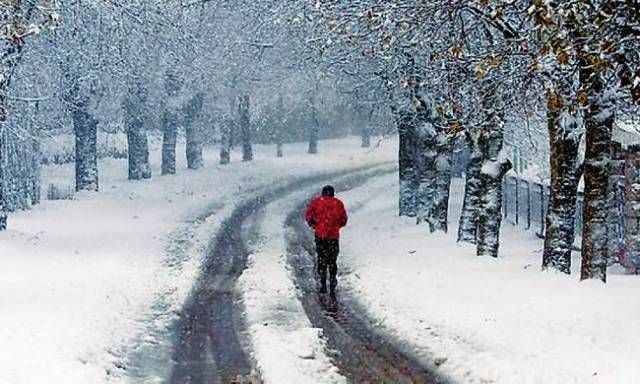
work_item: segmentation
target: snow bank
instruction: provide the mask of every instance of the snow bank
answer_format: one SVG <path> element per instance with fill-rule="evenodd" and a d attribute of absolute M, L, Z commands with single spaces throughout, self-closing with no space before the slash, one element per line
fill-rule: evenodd
<path fill-rule="evenodd" d="M 502 231 L 501 259 L 476 258 L 473 246 L 455 244 L 455 224 L 450 234 L 428 235 L 427 228 L 416 226 L 414 220 L 397 217 L 397 181 L 395 176 L 389 176 L 342 195 L 348 207 L 364 204 L 363 208 L 351 214 L 350 224 L 343 233 L 341 262 L 348 272 L 340 280 L 389 334 L 405 342 L 408 350 L 456 381 L 466 383 L 634 383 L 640 376 L 640 367 L 637 363 L 640 352 L 640 323 L 636 320 L 640 314 L 640 304 L 637 294 L 640 290 L 640 279 L 633 276 L 612 275 L 606 286 L 598 282 L 579 282 L 576 274 L 570 277 L 540 271 L 542 242 L 531 234 L 520 232 L 508 225 Z M 455 180 L 452 201 L 461 202 L 462 180 Z M 454 225 L 460 207 L 453 204 L 451 221 Z"/>
<path fill-rule="evenodd" d="M 141 344 L 158 344 L 157 332 L 176 316 L 173 311 L 181 306 L 199 269 L 204 247 L 221 222 L 243 198 L 266 186 L 284 182 L 295 177 L 360 166 L 376 162 L 392 160 L 397 143 L 391 140 L 375 151 L 359 149 L 359 138 L 321 142 L 321 155 L 307 156 L 303 143 L 285 147 L 285 159 L 274 158 L 275 148 L 256 147 L 256 161 L 249 163 L 235 162 L 228 166 L 217 165 L 217 150 L 205 152 L 206 167 L 198 171 L 186 171 L 183 156 L 178 157 L 179 174 L 159 177 L 160 153 L 152 153 L 153 180 L 127 182 L 126 161 L 109 159 L 100 162 L 101 193 L 81 194 L 72 201 L 47 201 L 30 211 L 10 216 L 10 230 L 0 234 L 0 314 L 0 383 L 94 383 L 127 381 L 127 375 L 147 375 L 130 366 L 129 355 Z M 51 182 L 73 184 L 73 164 L 44 168 L 43 186 Z M 234 152 L 234 162 L 240 156 Z"/>
<path fill-rule="evenodd" d="M 283 230 L 287 213 L 294 209 L 299 202 L 309 196 L 318 188 L 273 203 L 268 206 L 260 235 L 264 240 L 258 245 L 249 259 L 249 266 L 239 280 L 246 311 L 251 342 L 264 384 L 297 383 L 317 384 L 346 383 L 346 379 L 340 375 L 325 352 L 327 343 L 321 338 L 322 329 L 313 328 L 297 296 L 297 291 L 286 260 L 286 245 Z"/>

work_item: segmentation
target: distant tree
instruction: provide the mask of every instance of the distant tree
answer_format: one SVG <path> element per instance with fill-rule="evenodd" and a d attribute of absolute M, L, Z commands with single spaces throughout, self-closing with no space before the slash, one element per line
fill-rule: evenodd
<path fill-rule="evenodd" d="M 203 107 L 204 95 L 201 93 L 196 93 L 184 107 L 183 110 L 183 120 L 186 137 L 186 149 L 187 167 L 190 169 L 200 169 L 203 165 L 203 134 L 201 124 L 199 120 Z"/>
<path fill-rule="evenodd" d="M 176 73 L 172 71 L 168 71 L 166 75 L 166 86 L 167 101 L 165 107 L 164 115 L 162 121 L 162 131 L 163 135 L 162 148 L 162 162 L 161 171 L 163 175 L 176 174 L 176 146 L 178 133 L 179 117 L 178 113 L 179 103 L 179 95 L 182 85 Z"/>
<path fill-rule="evenodd" d="M 138 180 L 151 178 L 151 169 L 149 161 L 149 150 L 148 139 L 144 124 L 144 115 L 140 109 L 146 102 L 147 95 L 143 85 L 139 81 L 134 83 L 132 88 L 124 99 L 125 101 L 124 109 L 128 148 L 128 176 L 129 180 Z"/>
<path fill-rule="evenodd" d="M 239 97 L 238 108 L 238 123 L 240 127 L 242 150 L 242 161 L 253 161 L 252 137 L 252 133 L 250 109 L 250 97 L 248 94 L 244 94 Z"/>
<path fill-rule="evenodd" d="M 284 99 L 282 93 L 279 93 L 275 114 L 274 131 L 275 129 L 276 154 L 277 157 L 283 157 L 284 137 L 284 131 L 286 123 L 286 113 L 284 103 Z"/>
<path fill-rule="evenodd" d="M 308 127 L 308 154 L 318 154 L 318 144 L 320 124 L 318 113 L 317 98 L 316 93 L 310 93 L 308 104 L 309 102 L 310 123 Z"/>

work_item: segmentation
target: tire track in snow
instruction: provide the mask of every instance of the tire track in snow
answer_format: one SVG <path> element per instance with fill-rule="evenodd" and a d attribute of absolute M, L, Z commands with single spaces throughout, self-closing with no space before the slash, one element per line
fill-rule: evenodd
<path fill-rule="evenodd" d="M 247 200 L 236 208 L 230 217 L 223 222 L 220 230 L 210 245 L 207 258 L 200 276 L 190 297 L 181 311 L 174 333 L 176 339 L 174 345 L 171 374 L 167 381 L 173 384 L 260 382 L 253 370 L 255 364 L 251 359 L 246 347 L 243 335 L 246 331 L 243 322 L 238 293 L 235 287 L 237 279 L 245 269 L 249 252 L 246 243 L 247 239 L 256 234 L 256 225 L 260 219 L 259 215 L 266 205 L 295 191 L 329 180 L 367 171 L 384 164 L 375 164 L 359 168 L 340 172 L 314 175 L 313 177 L 302 178 L 278 188 L 267 190 Z"/>

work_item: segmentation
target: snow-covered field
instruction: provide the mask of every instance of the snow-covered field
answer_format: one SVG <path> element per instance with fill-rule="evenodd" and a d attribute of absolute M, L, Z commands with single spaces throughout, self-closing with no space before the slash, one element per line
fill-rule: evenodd
<path fill-rule="evenodd" d="M 347 207 L 363 206 L 352 214 L 349 225 L 343 232 L 341 261 L 344 274 L 341 279 L 342 288 L 350 291 L 371 317 L 378 321 L 382 330 L 405 342 L 405 348 L 459 383 L 637 383 L 640 376 L 640 321 L 639 279 L 635 276 L 612 275 L 607 285 L 592 281 L 580 283 L 576 274 L 570 277 L 540 271 L 541 241 L 532 234 L 518 231 L 508 224 L 502 230 L 501 256 L 498 260 L 476 258 L 473 246 L 455 244 L 456 227 L 448 234 L 427 235 L 427 228 L 415 226 L 414 220 L 397 217 L 397 177 L 389 175 L 343 195 Z M 455 180 L 452 200 L 459 202 L 463 187 L 460 180 Z M 453 205 L 451 218 L 454 223 L 460 207 Z"/>
<path fill-rule="evenodd" d="M 198 171 L 187 171 L 180 155 L 178 175 L 158 177 L 159 155 L 156 150 L 152 156 L 154 178 L 148 181 L 130 182 L 126 180 L 126 162 L 122 160 L 105 160 L 100 163 L 101 193 L 81 195 L 70 201 L 47 201 L 30 211 L 10 216 L 9 231 L 0 234 L 0 356 L 0 383 L 93 383 L 126 381 L 128 371 L 125 356 L 130 353 L 131 346 L 141 342 L 153 343 L 151 330 L 169 321 L 187 296 L 198 270 L 204 247 L 222 221 L 240 201 L 261 188 L 295 178 L 395 159 L 397 143 L 391 139 L 372 151 L 360 149 L 358 139 L 321 142 L 321 155 L 307 156 L 304 144 L 287 146 L 285 159 L 276 159 L 272 147 L 256 147 L 256 161 L 249 163 L 235 162 L 228 166 L 218 166 L 216 150 L 205 152 L 206 167 Z M 72 185 L 73 164 L 44 169 L 43 186 L 53 183 Z"/>

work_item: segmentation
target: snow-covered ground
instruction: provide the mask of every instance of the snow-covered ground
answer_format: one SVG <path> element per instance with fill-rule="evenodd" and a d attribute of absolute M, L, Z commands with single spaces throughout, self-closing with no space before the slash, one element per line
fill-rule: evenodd
<path fill-rule="evenodd" d="M 455 244 L 456 227 L 448 234 L 427 235 L 427 228 L 415 226 L 414 220 L 397 217 L 397 176 L 388 176 L 341 195 L 348 207 L 362 206 L 356 212 L 352 212 L 349 225 L 343 232 L 341 262 L 343 273 L 341 283 L 380 325 L 380 329 L 403 341 L 407 349 L 459 383 L 636 383 L 640 377 L 640 343 L 640 299 L 640 280 L 635 276 L 612 275 L 607 285 L 592 281 L 580 283 L 576 274 L 569 276 L 540 272 L 542 242 L 530 233 L 519 231 L 507 224 L 502 231 L 501 257 L 495 260 L 476 257 L 473 246 Z M 460 179 L 454 182 L 452 201 L 460 203 L 463 186 Z M 451 217 L 453 225 L 460 208 L 454 204 Z"/>
<path fill-rule="evenodd" d="M 159 155 L 155 150 L 152 159 L 154 178 L 148 181 L 130 182 L 126 180 L 126 162 L 122 160 L 105 160 L 100 163 L 101 193 L 81 195 L 70 201 L 46 201 L 32 210 L 11 215 L 8 231 L 0 234 L 0 359 L 0 383 L 85 383 L 118 382 L 127 380 L 126 357 L 132 345 L 142 342 L 153 343 L 151 330 L 169 322 L 188 294 L 198 270 L 205 245 L 240 200 L 263 188 L 295 178 L 393 160 L 397 144 L 394 140 L 384 141 L 381 147 L 373 150 L 359 149 L 359 139 L 321 142 L 321 155 L 307 156 L 304 144 L 287 146 L 285 159 L 275 159 L 272 147 L 256 147 L 256 161 L 249 163 L 235 162 L 227 166 L 217 165 L 217 153 L 214 149 L 205 153 L 206 167 L 198 171 L 184 170 L 183 156 L 179 156 L 179 173 L 174 176 L 158 177 Z M 73 165 L 46 168 L 43 173 L 43 186 L 51 183 L 72 185 Z"/>

